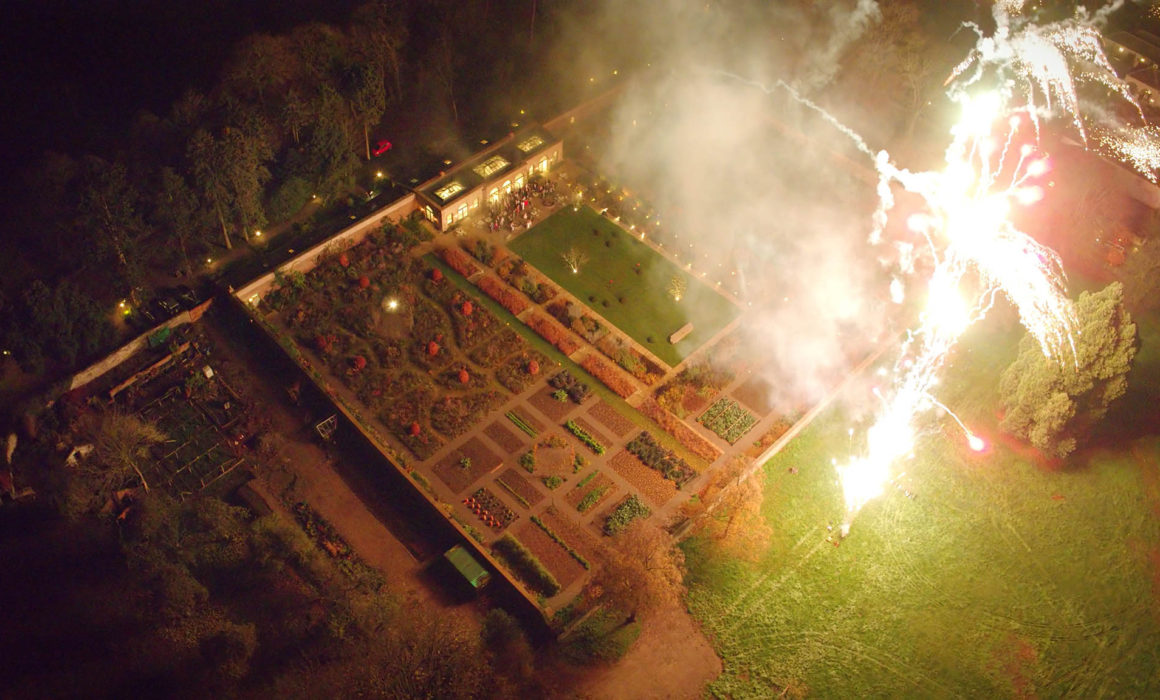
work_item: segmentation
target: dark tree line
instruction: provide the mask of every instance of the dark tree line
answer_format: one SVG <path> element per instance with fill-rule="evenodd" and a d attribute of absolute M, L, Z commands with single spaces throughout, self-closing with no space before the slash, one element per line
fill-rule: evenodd
<path fill-rule="evenodd" d="M 103 314 L 122 298 L 138 303 L 147 299 L 150 279 L 162 275 L 197 276 L 205 258 L 247 240 L 269 223 L 287 220 L 316 196 L 324 201 L 354 192 L 364 159 L 369 161 L 374 133 L 380 123 L 442 122 L 452 130 L 466 118 L 481 124 L 510 106 L 506 98 L 494 102 L 488 95 L 511 95 L 519 82 L 514 65 L 529 61 L 532 51 L 523 31 L 515 42 L 509 28 L 529 10 L 518 3 L 373 0 L 354 9 L 345 25 L 307 23 L 280 34 L 256 33 L 238 42 L 213 84 L 205 89 L 187 88 L 164 114 L 140 112 L 112 148 L 101 154 L 46 153 L 27 175 L 25 194 L 8 221 L 28 269 L 15 285 L 9 280 L 0 314 L 0 341 L 29 369 L 39 369 L 45 359 L 69 366 L 88 359 L 110 341 Z M 91 303 L 43 305 L 42 300 L 78 296 Z M 60 337 L 63 325 L 87 329 L 77 337 Z M 38 276 L 48 292 L 21 286 Z M 552 16 L 540 9 L 541 26 Z M 541 27 L 539 42 L 550 41 Z"/>

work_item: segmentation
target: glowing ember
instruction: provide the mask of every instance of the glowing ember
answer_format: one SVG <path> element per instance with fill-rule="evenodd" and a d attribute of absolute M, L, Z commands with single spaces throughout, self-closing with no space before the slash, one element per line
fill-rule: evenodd
<path fill-rule="evenodd" d="M 986 444 L 984 440 L 975 435 L 968 433 L 967 438 L 970 449 L 976 452 L 980 452 L 986 449 Z"/>

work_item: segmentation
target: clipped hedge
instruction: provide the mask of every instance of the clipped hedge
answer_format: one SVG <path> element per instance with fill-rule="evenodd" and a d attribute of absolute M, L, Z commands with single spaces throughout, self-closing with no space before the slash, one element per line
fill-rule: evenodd
<path fill-rule="evenodd" d="M 522 296 L 513 290 L 497 278 L 491 275 L 485 275 L 476 282 L 479 289 L 514 315 L 518 315 L 529 307 L 529 302 Z"/>
<path fill-rule="evenodd" d="M 457 272 L 465 277 L 470 277 L 480 270 L 477 265 L 462 251 L 457 248 L 442 248 L 439 252 L 442 260 L 449 266 Z"/>
<path fill-rule="evenodd" d="M 534 554 L 510 534 L 505 534 L 492 545 L 493 550 L 504 560 L 515 574 L 535 591 L 547 597 L 551 597 L 560 591 L 560 585 L 553 575 L 546 569 Z"/>
<path fill-rule="evenodd" d="M 628 377 L 618 369 L 604 361 L 594 354 L 590 354 L 581 360 L 581 366 L 615 393 L 622 398 L 626 398 L 636 392 L 636 387 Z"/>

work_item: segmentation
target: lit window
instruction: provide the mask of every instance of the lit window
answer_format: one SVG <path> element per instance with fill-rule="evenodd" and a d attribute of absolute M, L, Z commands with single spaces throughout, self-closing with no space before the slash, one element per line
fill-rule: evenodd
<path fill-rule="evenodd" d="M 443 201 L 447 201 L 464 189 L 463 185 L 457 181 L 452 181 L 435 191 L 435 195 Z"/>
<path fill-rule="evenodd" d="M 474 167 L 473 171 L 482 178 L 487 178 L 496 173 L 501 171 L 511 164 L 503 156 L 495 155 Z"/>
<path fill-rule="evenodd" d="M 532 135 L 517 144 L 517 148 L 522 152 L 527 153 L 541 146 L 544 142 L 542 137 L 538 135 Z"/>

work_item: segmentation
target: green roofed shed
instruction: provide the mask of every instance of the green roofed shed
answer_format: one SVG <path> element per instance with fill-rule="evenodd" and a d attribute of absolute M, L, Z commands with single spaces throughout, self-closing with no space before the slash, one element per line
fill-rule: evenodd
<path fill-rule="evenodd" d="M 475 589 L 481 589 L 486 586 L 490 579 L 490 574 L 462 545 L 455 545 L 445 553 L 444 557 L 467 582 Z"/>

